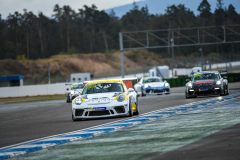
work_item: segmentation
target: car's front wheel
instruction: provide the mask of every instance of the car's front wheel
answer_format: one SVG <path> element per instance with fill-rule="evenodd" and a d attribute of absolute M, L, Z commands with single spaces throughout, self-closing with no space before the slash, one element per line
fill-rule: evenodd
<path fill-rule="evenodd" d="M 132 104 L 130 99 L 129 101 L 129 117 L 132 117 L 133 115 Z"/>
<path fill-rule="evenodd" d="M 81 121 L 83 119 L 75 118 L 73 114 L 72 113 L 72 120 L 75 121 Z"/>
<path fill-rule="evenodd" d="M 143 93 L 143 89 L 140 90 L 142 90 L 141 97 L 145 96 L 147 95 Z"/>
<path fill-rule="evenodd" d="M 141 114 L 140 113 L 139 110 L 138 97 L 136 97 L 136 108 L 137 108 L 134 114 L 137 115 Z"/>
<path fill-rule="evenodd" d="M 225 88 L 224 88 L 220 90 L 220 96 L 224 96 L 225 94 Z"/>
<path fill-rule="evenodd" d="M 187 91 L 185 91 L 185 95 L 186 99 L 189 99 L 190 98 L 187 93 Z"/>
<path fill-rule="evenodd" d="M 227 89 L 226 91 L 226 95 L 229 95 L 229 90 L 228 85 L 226 85 Z"/>
<path fill-rule="evenodd" d="M 69 96 L 67 96 L 66 103 L 70 103 L 70 99 Z"/>

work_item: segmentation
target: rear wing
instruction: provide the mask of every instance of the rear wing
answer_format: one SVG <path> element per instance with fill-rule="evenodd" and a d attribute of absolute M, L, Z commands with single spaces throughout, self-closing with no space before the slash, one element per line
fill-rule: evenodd
<path fill-rule="evenodd" d="M 226 70 L 220 70 L 218 71 L 220 75 L 224 75 L 228 74 L 228 71 Z"/>

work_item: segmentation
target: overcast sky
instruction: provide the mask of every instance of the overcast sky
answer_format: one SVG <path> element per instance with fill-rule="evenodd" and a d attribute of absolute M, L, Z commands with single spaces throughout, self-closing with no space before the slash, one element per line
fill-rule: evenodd
<path fill-rule="evenodd" d="M 99 10 L 102 10 L 119 6 L 131 3 L 135 0 L 5 0 L 0 0 L 0 13 L 2 16 L 2 18 L 6 18 L 9 14 L 10 13 L 12 14 L 16 11 L 23 13 L 23 9 L 27 9 L 27 11 L 32 11 L 36 14 L 40 11 L 44 13 L 45 15 L 50 17 L 52 14 L 53 8 L 55 4 L 59 4 L 60 6 L 67 5 L 71 6 L 74 10 L 76 10 L 83 7 L 83 5 L 87 5 L 89 6 L 93 4 L 97 6 Z M 140 0 L 136 0 L 134 1 L 136 2 Z"/>

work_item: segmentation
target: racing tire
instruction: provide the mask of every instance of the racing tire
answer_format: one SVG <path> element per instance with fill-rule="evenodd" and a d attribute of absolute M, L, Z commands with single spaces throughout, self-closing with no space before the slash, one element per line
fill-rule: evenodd
<path fill-rule="evenodd" d="M 168 93 L 166 93 L 166 95 L 170 94 L 170 89 Z"/>
<path fill-rule="evenodd" d="M 139 115 L 139 113 L 140 115 L 139 110 L 138 97 L 136 97 L 136 105 L 137 109 L 134 113 L 134 115 Z"/>
<path fill-rule="evenodd" d="M 70 103 L 70 100 L 69 95 L 66 100 L 66 103 Z"/>
<path fill-rule="evenodd" d="M 132 117 L 133 115 L 132 104 L 130 99 L 129 102 L 129 109 L 128 114 L 129 112 L 129 117 Z"/>
<path fill-rule="evenodd" d="M 191 98 L 188 96 L 186 91 L 185 90 L 185 95 L 186 99 L 187 99 Z"/>
<path fill-rule="evenodd" d="M 220 92 L 220 96 L 224 96 L 225 94 L 225 89 L 222 90 L 221 88 Z"/>
<path fill-rule="evenodd" d="M 145 96 L 147 95 L 143 93 L 143 88 L 142 90 L 141 97 Z"/>
<path fill-rule="evenodd" d="M 73 113 L 72 116 L 72 120 L 75 121 L 81 121 L 83 119 L 74 118 Z"/>
<path fill-rule="evenodd" d="M 227 84 L 227 90 L 226 95 L 229 95 L 229 89 Z"/>

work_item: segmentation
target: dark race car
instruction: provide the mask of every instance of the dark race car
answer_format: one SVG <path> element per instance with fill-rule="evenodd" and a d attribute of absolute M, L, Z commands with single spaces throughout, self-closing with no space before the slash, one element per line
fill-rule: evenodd
<path fill-rule="evenodd" d="M 185 97 L 187 98 L 200 96 L 217 95 L 227 95 L 229 94 L 228 83 L 227 79 L 225 76 L 223 77 L 222 78 L 218 71 L 202 71 L 204 72 L 199 72 L 194 74 L 191 80 L 187 79 L 186 82 Z"/>

